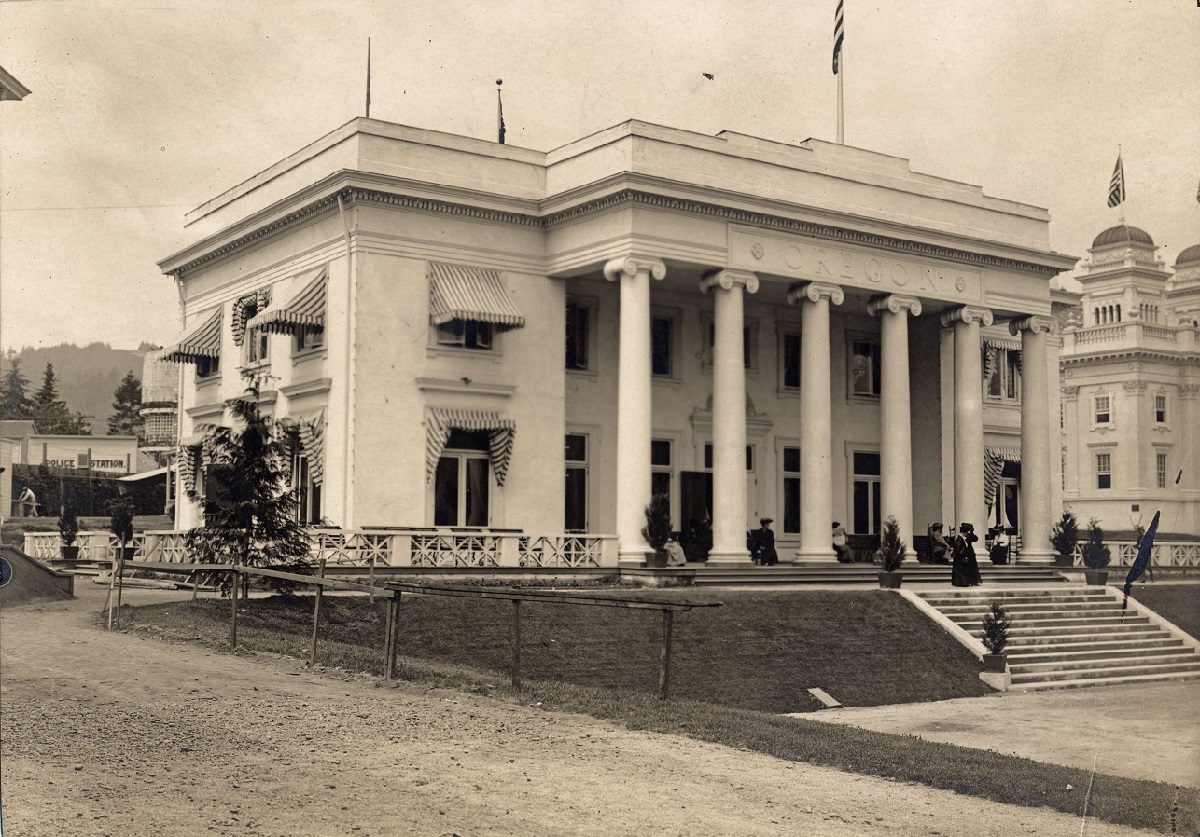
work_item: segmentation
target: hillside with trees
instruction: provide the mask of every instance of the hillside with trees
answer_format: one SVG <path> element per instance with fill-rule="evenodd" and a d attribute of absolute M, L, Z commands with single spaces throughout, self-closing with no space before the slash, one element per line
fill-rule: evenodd
<path fill-rule="evenodd" d="M 77 415 L 84 417 L 94 434 L 105 435 L 108 431 L 110 418 L 114 416 L 114 394 L 124 386 L 128 394 L 132 395 L 126 377 L 131 375 L 140 384 L 144 353 L 152 346 L 144 344 L 136 350 L 114 349 L 106 343 L 95 343 L 82 347 L 70 344 L 39 348 L 24 348 L 19 351 L 10 350 L 0 357 L 0 380 L 7 381 L 16 360 L 19 374 L 26 379 L 25 393 L 31 402 L 44 385 L 47 364 L 53 365 L 57 400 L 65 405 L 66 415 L 73 420 Z M 12 409 L 15 405 L 3 404 L 0 409 L 5 417 L 14 417 Z M 50 406 L 54 418 L 63 419 L 56 407 Z M 127 423 L 128 415 L 121 418 Z"/>

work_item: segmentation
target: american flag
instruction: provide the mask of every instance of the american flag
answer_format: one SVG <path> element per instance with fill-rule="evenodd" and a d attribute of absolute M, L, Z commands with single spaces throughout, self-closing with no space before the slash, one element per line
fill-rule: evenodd
<path fill-rule="evenodd" d="M 844 37 L 844 0 L 839 0 L 835 12 L 835 26 L 834 31 L 835 43 L 833 48 L 832 61 L 832 69 L 834 76 L 839 73 L 840 56 L 842 49 Z"/>
<path fill-rule="evenodd" d="M 1108 207 L 1115 207 L 1124 201 L 1125 197 L 1123 170 L 1121 155 L 1119 154 L 1110 183 L 1108 195 Z"/>

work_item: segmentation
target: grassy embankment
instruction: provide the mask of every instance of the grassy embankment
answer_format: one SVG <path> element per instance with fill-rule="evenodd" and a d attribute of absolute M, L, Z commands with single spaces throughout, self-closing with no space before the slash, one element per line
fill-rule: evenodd
<path fill-rule="evenodd" d="M 913 782 L 1001 802 L 1081 814 L 1089 772 L 984 751 L 776 715 L 816 707 L 804 689 L 818 685 L 848 705 L 872 705 L 979 695 L 990 691 L 977 679 L 977 661 L 897 597 L 878 591 L 710 592 L 706 591 L 656 591 L 643 596 L 724 601 L 725 607 L 676 614 L 672 701 L 655 699 L 660 630 L 657 612 L 530 604 L 522 607 L 523 687 L 518 692 L 507 686 L 511 607 L 507 602 L 404 596 L 400 678 L 619 722 L 630 728 L 675 734 L 853 772 Z M 1170 807 L 1178 799 L 1182 834 L 1200 830 L 1200 791 L 1101 774 L 1093 782 L 1089 814 L 1116 823 L 1168 832 Z M 325 598 L 318 664 L 379 674 L 382 666 L 383 607 L 350 597 Z M 239 614 L 239 642 L 243 649 L 306 658 L 311 624 L 311 600 L 253 599 Z M 228 635 L 228 601 L 210 599 L 129 609 L 121 623 L 166 638 L 191 640 L 221 648 Z"/>

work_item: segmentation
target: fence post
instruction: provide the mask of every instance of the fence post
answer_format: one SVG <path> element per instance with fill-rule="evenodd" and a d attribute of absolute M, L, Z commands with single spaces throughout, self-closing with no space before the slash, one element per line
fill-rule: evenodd
<path fill-rule="evenodd" d="M 512 687 L 518 691 L 521 687 L 521 645 L 520 622 L 520 599 L 513 599 L 512 648 L 511 677 Z"/>
<path fill-rule="evenodd" d="M 114 594 L 117 566 L 117 558 L 115 554 L 110 564 L 110 586 L 106 600 L 107 618 L 107 630 L 111 632 L 113 629 L 113 614 Z"/>
<path fill-rule="evenodd" d="M 239 575 L 236 562 L 233 564 L 229 574 L 230 584 L 231 611 L 230 624 L 229 645 L 231 650 L 236 650 L 237 646 L 237 619 L 238 601 Z"/>
<path fill-rule="evenodd" d="M 369 602 L 373 607 L 375 596 L 374 589 L 375 583 L 374 579 L 375 561 L 376 560 L 373 551 L 369 559 L 369 585 L 371 589 L 369 593 Z"/>
<path fill-rule="evenodd" d="M 389 650 L 386 665 L 385 678 L 390 680 L 394 678 L 396 672 L 400 629 L 401 603 L 402 592 L 396 589 L 392 600 L 389 604 L 389 608 L 392 612 Z"/>
<path fill-rule="evenodd" d="M 663 616 L 662 629 L 663 636 L 659 686 L 659 699 L 664 700 L 668 699 L 669 689 L 670 668 L 672 645 L 672 634 L 673 612 L 667 608 L 662 611 Z"/>
<path fill-rule="evenodd" d="M 391 658 L 391 647 L 393 639 L 393 602 L 390 598 L 385 605 L 385 626 L 383 674 L 385 680 L 391 680 L 390 662 Z"/>
<path fill-rule="evenodd" d="M 194 603 L 197 599 L 198 595 L 199 575 L 197 571 L 194 571 L 189 575 L 192 583 L 191 599 Z"/>
<path fill-rule="evenodd" d="M 116 564 L 117 568 L 116 579 L 116 613 L 115 624 L 118 631 L 120 627 L 120 608 L 122 603 L 123 579 L 124 544 L 118 547 Z"/>
<path fill-rule="evenodd" d="M 323 590 L 323 585 L 317 585 L 314 598 L 313 625 L 310 654 L 310 668 L 315 667 L 318 638 L 319 617 Z M 324 578 L 326 560 L 323 556 L 319 561 L 318 578 Z"/>

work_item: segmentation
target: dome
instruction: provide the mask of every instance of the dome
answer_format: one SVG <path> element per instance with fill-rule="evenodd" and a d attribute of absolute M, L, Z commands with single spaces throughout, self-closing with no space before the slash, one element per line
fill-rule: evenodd
<path fill-rule="evenodd" d="M 1183 264 L 1200 261 L 1200 244 L 1196 244 L 1183 250 L 1176 259 L 1176 264 Z"/>
<path fill-rule="evenodd" d="M 1092 246 L 1094 248 L 1124 243 L 1138 243 L 1153 246 L 1153 241 L 1150 235 L 1139 228 L 1125 225 L 1118 225 L 1101 232 L 1095 239 Z"/>

